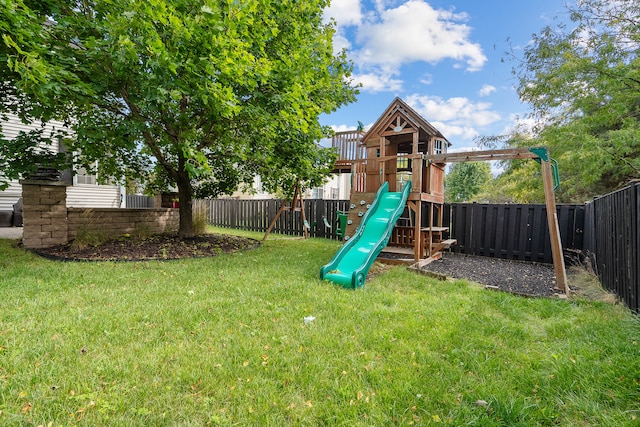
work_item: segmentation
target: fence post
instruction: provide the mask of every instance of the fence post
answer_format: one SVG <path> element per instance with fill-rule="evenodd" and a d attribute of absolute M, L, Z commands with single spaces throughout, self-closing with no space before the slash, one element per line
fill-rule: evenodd
<path fill-rule="evenodd" d="M 322 237 L 322 238 L 326 237 L 326 232 L 323 219 L 326 214 L 326 206 L 327 202 L 324 200 L 319 200 L 316 205 L 314 222 L 316 223 L 315 232 L 316 237 Z"/>

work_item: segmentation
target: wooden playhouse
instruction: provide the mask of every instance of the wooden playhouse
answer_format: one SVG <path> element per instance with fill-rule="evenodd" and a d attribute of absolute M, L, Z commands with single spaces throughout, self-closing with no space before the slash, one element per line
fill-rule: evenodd
<path fill-rule="evenodd" d="M 346 240 L 353 235 L 361 220 L 363 207 L 372 202 L 379 187 L 387 181 L 390 191 L 401 191 L 405 181 L 411 181 L 411 190 L 404 213 L 395 226 L 387 247 L 383 251 L 381 258 L 389 262 L 416 264 L 420 265 L 441 257 L 441 252 L 456 241 L 447 238 L 449 230 L 443 226 L 444 182 L 445 164 L 425 160 L 427 156 L 445 153 L 451 144 L 439 131 L 400 98 L 395 98 L 369 131 L 351 131 L 335 133 L 332 143 L 339 155 L 334 172 L 351 174 L 351 201 L 345 233 Z"/>

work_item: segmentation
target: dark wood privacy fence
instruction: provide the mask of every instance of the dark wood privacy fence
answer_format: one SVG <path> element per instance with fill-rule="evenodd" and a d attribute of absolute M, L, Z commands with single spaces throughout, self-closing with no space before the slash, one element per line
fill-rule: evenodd
<path fill-rule="evenodd" d="M 460 204 L 445 204 L 443 225 L 450 228 L 450 238 L 457 240 L 457 245 L 450 247 L 453 252 L 465 254 L 546 263 L 553 263 L 545 204 L 476 204 L 458 203 Z M 566 254 L 575 252 L 566 250 L 570 249 L 578 252 L 582 249 L 585 205 L 557 205 L 557 212 L 562 244 Z"/>
<path fill-rule="evenodd" d="M 496 205 L 474 204 L 445 204 L 444 223 L 451 228 L 451 238 L 458 240 L 458 245 L 451 247 L 456 253 L 530 261 L 552 263 L 545 205 Z M 276 200 L 251 200 L 218 199 L 207 201 L 210 223 L 217 226 L 265 232 L 280 206 L 281 202 Z M 338 211 L 347 211 L 349 200 L 305 200 L 305 213 L 310 229 L 310 236 L 317 237 L 335 238 L 335 224 Z M 584 205 L 558 205 L 558 214 L 562 240 L 564 248 L 580 250 L 582 246 L 584 215 Z M 303 227 L 300 212 L 285 212 L 275 225 L 274 232 L 289 235 L 303 236 Z M 325 217 L 332 228 L 326 227 L 324 221 Z"/>
<path fill-rule="evenodd" d="M 585 234 L 583 249 L 584 254 L 590 261 L 603 286 L 615 293 L 625 302 L 628 307 L 637 312 L 640 308 L 638 298 L 640 283 L 640 183 L 636 183 L 630 186 L 596 199 L 586 205 Z"/>
<path fill-rule="evenodd" d="M 266 232 L 282 203 L 280 200 L 250 200 L 216 199 L 205 201 L 208 208 L 209 223 L 216 226 L 262 232 Z M 305 201 L 305 214 L 309 231 L 311 237 L 316 237 L 336 239 L 336 223 L 338 211 L 347 211 L 349 200 L 330 200 L 314 199 Z M 282 214 L 271 232 L 288 235 L 303 236 L 305 225 L 300 212 L 289 211 Z"/>

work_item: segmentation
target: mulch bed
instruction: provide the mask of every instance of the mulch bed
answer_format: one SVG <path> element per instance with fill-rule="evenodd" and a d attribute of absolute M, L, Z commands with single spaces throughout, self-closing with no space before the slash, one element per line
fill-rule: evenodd
<path fill-rule="evenodd" d="M 144 238 L 124 237 L 102 243 L 94 246 L 86 245 L 81 246 L 72 242 L 68 244 L 33 251 L 42 256 L 51 259 L 70 261 L 124 261 L 165 260 L 216 256 L 222 253 L 229 253 L 254 248 L 260 245 L 257 240 L 234 236 L 219 234 L 205 234 L 189 238 L 180 238 L 176 235 L 156 235 Z"/>
<path fill-rule="evenodd" d="M 489 287 L 517 294 L 531 296 L 545 296 L 549 297 L 557 294 L 554 269 L 552 265 L 515 261 L 493 258 L 444 253 L 442 259 L 432 262 L 423 268 L 424 272 L 460 279 L 465 279 L 479 283 Z"/>

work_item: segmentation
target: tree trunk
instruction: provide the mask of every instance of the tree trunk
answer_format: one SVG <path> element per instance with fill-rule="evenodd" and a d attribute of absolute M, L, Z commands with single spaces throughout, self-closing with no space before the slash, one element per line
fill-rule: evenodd
<path fill-rule="evenodd" d="M 193 224 L 193 212 L 192 207 L 193 191 L 189 177 L 187 172 L 179 172 L 177 182 L 179 202 L 179 213 L 180 217 L 179 224 L 179 231 L 178 233 L 180 238 L 186 238 L 193 237 L 195 234 Z"/>

